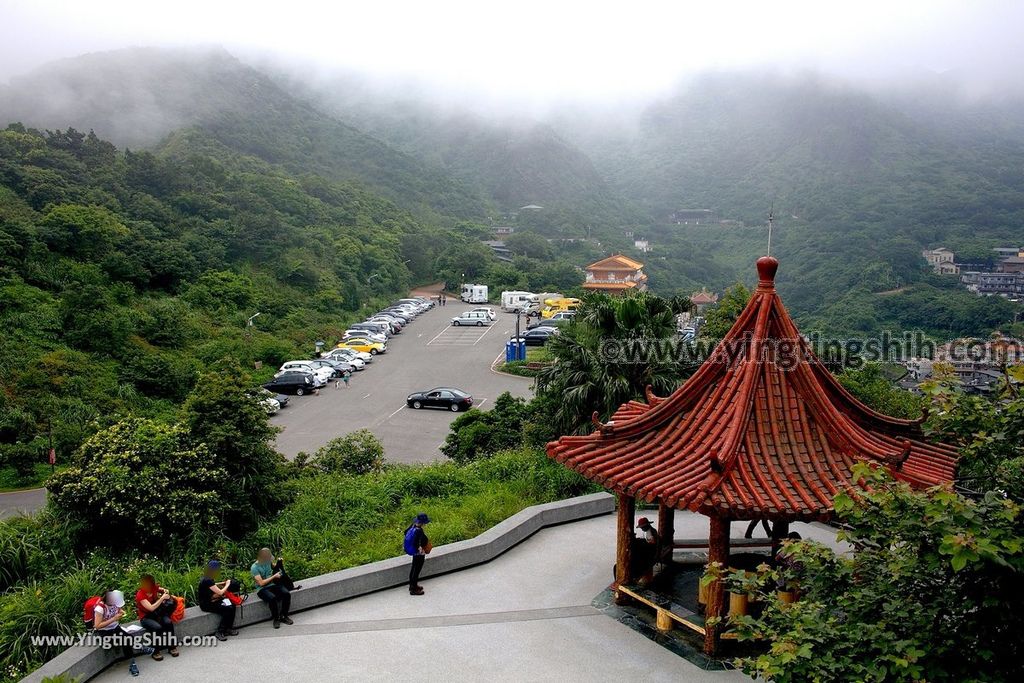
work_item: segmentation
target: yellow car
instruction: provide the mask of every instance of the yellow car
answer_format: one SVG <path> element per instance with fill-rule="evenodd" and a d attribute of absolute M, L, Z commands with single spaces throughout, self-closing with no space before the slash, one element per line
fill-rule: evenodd
<path fill-rule="evenodd" d="M 385 343 L 378 342 L 369 340 L 365 338 L 353 337 L 337 343 L 337 348 L 345 348 L 368 353 L 375 355 L 386 352 L 387 348 Z"/>

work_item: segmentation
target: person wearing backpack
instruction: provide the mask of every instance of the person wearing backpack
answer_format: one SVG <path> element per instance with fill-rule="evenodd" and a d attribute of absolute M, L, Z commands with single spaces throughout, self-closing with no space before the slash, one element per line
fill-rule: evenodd
<path fill-rule="evenodd" d="M 218 581 L 221 565 L 218 560 L 210 560 L 198 585 L 197 595 L 198 603 L 202 611 L 217 614 L 221 617 L 215 636 L 220 641 L 226 641 L 228 636 L 238 636 L 238 630 L 233 628 L 235 616 L 235 605 L 228 596 L 231 580 Z"/>
<path fill-rule="evenodd" d="M 123 593 L 118 590 L 109 590 L 101 597 L 97 596 L 89 599 L 86 603 L 86 613 L 92 607 L 92 621 L 86 623 L 102 641 L 121 638 L 121 647 L 123 658 L 130 659 L 129 670 L 136 676 L 138 671 L 134 658 L 134 649 L 130 639 L 130 635 L 120 626 L 120 621 L 125 615 L 124 607 L 125 601 Z"/>
<path fill-rule="evenodd" d="M 269 605 L 273 619 L 273 628 L 278 629 L 282 622 L 288 625 L 293 625 L 293 621 L 289 616 L 291 598 L 288 584 L 292 583 L 284 571 L 283 560 L 279 559 L 277 566 L 273 564 L 274 558 L 269 548 L 263 548 L 258 551 L 257 560 L 251 565 L 251 573 L 258 588 L 257 596 Z"/>
<path fill-rule="evenodd" d="M 146 574 L 141 577 L 140 587 L 135 596 L 137 613 L 142 627 L 154 635 L 154 640 L 152 658 L 157 661 L 162 661 L 161 647 L 166 640 L 168 647 L 168 653 L 173 657 L 180 656 L 176 643 L 173 623 L 171 617 L 177 606 L 177 601 L 167 590 L 159 586 L 152 575 Z"/>
<path fill-rule="evenodd" d="M 432 547 L 423 527 L 431 521 L 425 513 L 418 513 L 415 518 L 413 524 L 405 531 L 404 546 L 405 552 L 412 557 L 412 561 L 409 582 L 409 591 L 411 595 L 423 595 L 425 590 L 417 583 L 425 560 L 425 556 L 430 553 Z"/>

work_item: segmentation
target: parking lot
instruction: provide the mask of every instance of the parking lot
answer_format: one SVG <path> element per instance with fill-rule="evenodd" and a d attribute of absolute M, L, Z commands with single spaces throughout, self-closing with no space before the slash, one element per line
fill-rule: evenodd
<path fill-rule="evenodd" d="M 498 395 L 505 391 L 524 398 L 532 394 L 532 380 L 495 373 L 490 369 L 495 360 L 504 356 L 504 344 L 514 332 L 515 316 L 502 313 L 496 306 L 497 320 L 487 327 L 454 327 L 450 319 L 477 306 L 449 300 L 447 306 L 434 308 L 422 314 L 389 341 L 387 353 L 378 356 L 364 370 L 353 374 L 349 387 L 329 385 L 314 395 L 292 396 L 289 405 L 272 417 L 272 422 L 283 429 L 276 441 L 277 449 L 291 459 L 301 451 L 311 454 L 330 440 L 361 428 L 368 428 L 383 442 L 388 460 L 407 463 L 432 461 L 440 456 L 439 448 L 447 435 L 450 423 L 460 414 L 438 409 L 414 410 L 405 406 L 407 394 L 440 386 L 458 387 L 473 395 L 475 406 L 487 410 Z"/>

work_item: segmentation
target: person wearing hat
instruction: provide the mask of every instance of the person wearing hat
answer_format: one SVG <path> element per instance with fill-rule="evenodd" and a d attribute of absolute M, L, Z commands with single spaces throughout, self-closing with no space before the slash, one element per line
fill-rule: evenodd
<path fill-rule="evenodd" d="M 130 641 L 130 635 L 120 626 L 120 621 L 125 615 L 125 599 L 121 590 L 110 590 L 104 594 L 102 601 L 98 602 L 94 609 L 93 628 L 97 636 L 103 640 L 121 638 L 121 647 L 123 656 L 132 660 L 130 666 L 134 664 L 134 649 Z"/>
<path fill-rule="evenodd" d="M 224 641 L 229 636 L 238 635 L 238 631 L 233 628 L 235 616 L 235 605 L 226 596 L 231 582 L 229 578 L 218 582 L 221 564 L 218 560 L 210 560 L 205 568 L 203 577 L 199 581 L 197 593 L 198 603 L 202 611 L 220 615 L 220 622 L 215 635 L 219 641 Z"/>
<path fill-rule="evenodd" d="M 660 534 L 653 526 L 647 517 L 642 517 L 637 520 L 637 526 L 641 530 L 644 550 L 642 557 L 644 570 L 644 574 L 649 578 L 659 557 L 661 543 Z"/>
<path fill-rule="evenodd" d="M 415 518 L 413 524 L 405 531 L 404 548 L 406 553 L 412 556 L 412 562 L 409 581 L 409 591 L 411 595 L 423 595 L 425 590 L 417 583 L 425 560 L 425 556 L 431 551 L 432 547 L 423 528 L 431 519 L 424 513 L 418 513 Z"/>

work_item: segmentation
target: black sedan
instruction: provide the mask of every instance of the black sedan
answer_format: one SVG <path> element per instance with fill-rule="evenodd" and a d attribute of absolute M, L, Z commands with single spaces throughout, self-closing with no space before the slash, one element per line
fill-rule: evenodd
<path fill-rule="evenodd" d="M 456 412 L 469 409 L 472 405 L 473 399 L 471 395 L 461 390 L 448 387 L 439 387 L 427 391 L 412 393 L 407 398 L 407 406 L 414 409 L 427 408 L 441 408 Z"/>
<path fill-rule="evenodd" d="M 538 327 L 528 330 L 517 339 L 524 342 L 528 346 L 543 346 L 552 337 L 559 333 L 556 329 L 549 327 Z M 517 341 L 514 337 L 511 341 Z"/>
<path fill-rule="evenodd" d="M 303 395 L 314 391 L 315 387 L 312 375 L 304 373 L 285 373 L 262 385 L 264 389 L 276 393 Z"/>

